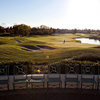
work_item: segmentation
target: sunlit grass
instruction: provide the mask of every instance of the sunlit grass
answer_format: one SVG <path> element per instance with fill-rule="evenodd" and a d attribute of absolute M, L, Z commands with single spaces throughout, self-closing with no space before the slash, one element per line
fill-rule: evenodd
<path fill-rule="evenodd" d="M 100 55 L 100 51 L 99 48 L 93 48 L 97 46 L 98 45 L 86 44 L 81 44 L 80 42 L 75 40 L 76 37 L 88 37 L 90 36 L 86 34 L 82 34 L 76 33 L 78 34 L 58 34 L 54 36 L 41 36 L 25 37 L 0 37 L 0 42 L 3 44 L 0 44 L 0 62 L 4 62 L 21 61 L 31 61 L 37 63 L 49 63 L 57 61 L 64 59 L 70 58 L 74 56 L 84 55 L 89 54 L 94 55 L 94 54 L 98 56 Z M 56 49 L 50 50 L 51 49 L 40 51 L 32 50 L 26 49 L 28 50 L 24 50 L 24 47 L 21 46 L 26 45 L 37 47 L 35 48 L 41 48 L 37 46 L 40 45 L 49 46 L 54 48 Z M 66 41 L 65 43 L 63 42 L 64 40 Z M 20 41 L 20 43 L 17 42 Z M 17 40 L 19 41 L 16 41 Z"/>

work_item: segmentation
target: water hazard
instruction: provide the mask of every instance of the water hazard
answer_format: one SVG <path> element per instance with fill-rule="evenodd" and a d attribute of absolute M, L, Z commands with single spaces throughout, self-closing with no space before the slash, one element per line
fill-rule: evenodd
<path fill-rule="evenodd" d="M 76 38 L 76 40 L 80 40 L 82 44 L 83 43 L 86 43 L 91 44 L 100 45 L 100 41 L 98 40 L 86 38 Z"/>

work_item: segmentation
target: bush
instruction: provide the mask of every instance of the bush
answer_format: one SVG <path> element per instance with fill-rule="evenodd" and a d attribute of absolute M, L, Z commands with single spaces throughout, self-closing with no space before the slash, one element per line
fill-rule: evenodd
<path fill-rule="evenodd" d="M 54 63 L 49 65 L 49 73 L 55 73 L 66 74 L 64 73 L 73 74 L 84 74 L 82 73 L 87 74 L 99 74 L 100 72 L 100 63 L 98 62 L 99 63 L 95 63 L 87 61 L 76 61 L 72 60 L 74 61 L 62 61 Z"/>
<path fill-rule="evenodd" d="M 74 56 L 73 60 L 82 61 L 89 61 L 96 62 L 100 61 L 100 57 L 99 56 L 91 55 L 83 55 L 75 57 Z"/>
<path fill-rule="evenodd" d="M 14 66 L 18 66 L 22 67 L 25 66 L 27 71 L 26 74 L 28 74 L 32 73 L 32 71 L 33 63 L 31 62 L 26 62 L 22 61 L 24 62 L 14 62 L 6 63 L 2 63 L 1 62 L 0 67 L 8 65 L 6 66 L 9 66 L 9 72 L 8 70 L 9 75 L 14 75 Z"/>

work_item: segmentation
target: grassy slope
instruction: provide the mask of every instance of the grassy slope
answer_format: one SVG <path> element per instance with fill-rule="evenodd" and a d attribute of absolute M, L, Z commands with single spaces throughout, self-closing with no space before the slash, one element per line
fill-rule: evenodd
<path fill-rule="evenodd" d="M 98 45 L 86 44 L 82 44 L 78 41 L 77 41 L 73 38 L 80 37 L 87 37 L 90 35 L 80 34 L 75 34 L 77 35 L 69 34 L 62 34 L 64 35 L 58 34 L 60 35 L 50 36 L 42 36 L 26 37 L 0 37 L 0 62 L 4 62 L 19 61 L 25 61 L 42 62 L 52 62 L 67 58 L 73 57 L 74 56 L 90 54 L 99 56 L 100 55 L 100 51 L 99 48 L 93 48 L 97 46 Z M 53 50 L 37 51 L 28 51 L 20 49 L 25 47 L 23 47 L 23 45 L 29 45 L 34 46 L 38 48 L 37 45 L 47 45 L 55 48 L 57 48 Z M 15 40 L 18 40 L 22 43 L 19 43 Z M 66 40 L 66 42 L 64 45 L 63 41 Z M 48 57 L 49 55 L 49 59 Z"/>

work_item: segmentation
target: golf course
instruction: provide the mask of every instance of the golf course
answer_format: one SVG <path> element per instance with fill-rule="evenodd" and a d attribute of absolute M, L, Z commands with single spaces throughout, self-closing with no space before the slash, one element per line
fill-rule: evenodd
<path fill-rule="evenodd" d="M 26 36 L 22 37 L 18 36 L 12 37 L 14 36 L 6 37 L 0 37 L 0 63 L 18 62 L 21 61 L 30 61 L 37 64 L 47 64 L 63 60 L 71 59 L 84 56 L 91 57 L 91 55 L 95 57 L 100 57 L 100 47 L 99 45 L 84 43 L 82 43 L 78 40 L 75 39 L 78 38 L 92 37 L 94 36 L 90 34 L 86 34 L 78 33 L 74 34 L 68 33 L 70 34 L 62 34 L 46 35 L 40 36 L 42 35 L 36 35 L 29 37 Z"/>

